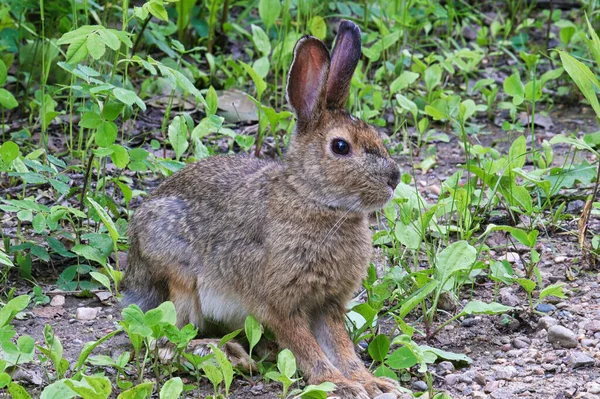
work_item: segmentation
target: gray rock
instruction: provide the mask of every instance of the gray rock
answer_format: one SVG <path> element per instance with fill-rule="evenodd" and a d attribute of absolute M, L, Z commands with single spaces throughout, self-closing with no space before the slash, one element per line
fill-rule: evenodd
<path fill-rule="evenodd" d="M 12 378 L 14 381 L 18 381 L 39 386 L 43 383 L 43 380 L 39 373 L 35 371 L 22 369 L 23 368 L 17 368 L 14 372 Z"/>
<path fill-rule="evenodd" d="M 594 366 L 595 362 L 594 359 L 582 352 L 576 351 L 571 353 L 569 362 L 572 369 L 584 367 Z"/>
<path fill-rule="evenodd" d="M 450 374 L 445 376 L 444 381 L 445 385 L 450 387 L 456 385 L 457 383 L 460 379 L 460 375 L 456 374 Z"/>
<path fill-rule="evenodd" d="M 497 380 L 505 380 L 509 381 L 514 379 L 514 378 L 518 373 L 515 367 L 510 365 L 506 366 L 502 365 L 503 366 L 496 366 L 492 368 L 495 370 L 495 376 Z"/>
<path fill-rule="evenodd" d="M 443 361 L 438 364 L 438 367 L 447 374 L 455 371 L 455 367 L 453 363 L 449 361 Z"/>
<path fill-rule="evenodd" d="M 514 307 L 518 305 L 520 301 L 518 297 L 513 293 L 512 287 L 504 287 L 499 290 L 499 299 L 500 303 L 505 304 L 503 305 Z"/>
<path fill-rule="evenodd" d="M 386 393 L 379 395 L 374 398 L 376 399 L 395 399 L 398 397 L 395 394 L 391 393 Z"/>
<path fill-rule="evenodd" d="M 558 321 L 554 318 L 547 316 L 543 316 L 545 317 L 540 318 L 537 326 L 538 330 L 548 330 L 551 326 L 558 325 Z"/>
<path fill-rule="evenodd" d="M 591 382 L 587 384 L 586 385 L 586 389 L 588 393 L 595 394 L 600 394 L 600 384 L 595 382 Z"/>
<path fill-rule="evenodd" d="M 590 320 L 585 323 L 583 327 L 584 329 L 589 331 L 593 333 L 600 332 L 600 320 L 599 320 L 593 319 L 595 320 Z"/>
<path fill-rule="evenodd" d="M 501 259 L 508 261 L 510 263 L 515 263 L 520 262 L 520 257 L 518 253 L 514 252 L 507 252 Z"/>
<path fill-rule="evenodd" d="M 476 324 L 476 320 L 474 317 L 470 317 L 464 319 L 461 324 L 464 327 L 472 327 Z"/>
<path fill-rule="evenodd" d="M 264 384 L 259 383 L 251 388 L 250 391 L 254 396 L 256 396 L 264 394 L 265 392 Z"/>
<path fill-rule="evenodd" d="M 580 214 L 583 209 L 586 203 L 582 200 L 575 200 L 570 202 L 569 203 L 567 207 L 567 212 L 573 214 Z"/>
<path fill-rule="evenodd" d="M 496 391 L 499 387 L 499 381 L 489 381 L 484 387 L 484 392 L 489 394 L 490 393 Z"/>
<path fill-rule="evenodd" d="M 547 338 L 549 343 L 551 343 L 554 347 L 571 348 L 576 348 L 578 343 L 577 336 L 572 331 L 565 327 L 558 325 L 552 325 L 548 330 L 548 334 Z"/>
<path fill-rule="evenodd" d="M 414 383 L 413 381 L 412 388 L 415 390 L 420 392 L 424 392 L 428 390 L 428 386 L 426 382 L 422 381 L 415 381 Z"/>
<path fill-rule="evenodd" d="M 95 308 L 81 307 L 76 309 L 76 318 L 79 320 L 92 320 L 96 319 L 97 316 L 100 309 L 101 308 Z"/>
<path fill-rule="evenodd" d="M 530 347 L 528 346 L 530 345 L 526 342 L 518 338 L 513 341 L 513 346 L 518 349 L 522 349 Z"/>
<path fill-rule="evenodd" d="M 57 295 L 53 297 L 50 303 L 50 306 L 55 307 L 63 306 L 65 303 L 65 297 L 62 295 Z"/>
<path fill-rule="evenodd" d="M 556 310 L 557 309 L 556 306 L 555 306 L 551 304 L 541 303 L 537 305 L 535 309 L 540 312 L 545 313 L 549 313 Z"/>

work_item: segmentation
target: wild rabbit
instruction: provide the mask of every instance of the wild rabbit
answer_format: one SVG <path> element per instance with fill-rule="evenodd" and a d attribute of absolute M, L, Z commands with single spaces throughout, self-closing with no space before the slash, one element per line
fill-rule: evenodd
<path fill-rule="evenodd" d="M 335 382 L 338 397 L 368 399 L 384 392 L 399 393 L 398 385 L 390 379 L 373 377 L 359 358 L 345 329 L 345 306 L 360 286 L 371 257 L 372 240 L 367 214 L 383 207 L 392 197 L 399 180 L 399 168 L 385 148 L 376 130 L 345 111 L 351 79 L 361 54 L 360 29 L 351 21 L 341 21 L 331 58 L 325 45 L 315 37 L 305 36 L 297 42 L 288 78 L 287 98 L 297 117 L 297 124 L 285 159 L 281 162 L 238 156 L 216 156 L 191 164 L 162 183 L 137 210 L 129 227 L 131 246 L 124 284 L 127 301 L 148 310 L 169 299 L 176 305 L 179 326 L 192 322 L 203 334 L 216 324 L 231 329 L 240 328 L 249 313 L 275 333 L 279 346 L 292 350 L 309 383 Z"/>

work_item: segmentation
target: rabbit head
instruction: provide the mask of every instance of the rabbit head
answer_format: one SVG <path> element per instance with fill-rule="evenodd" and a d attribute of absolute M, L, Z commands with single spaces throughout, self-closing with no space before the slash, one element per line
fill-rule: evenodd
<path fill-rule="evenodd" d="M 359 27 L 349 21 L 341 21 L 331 58 L 326 46 L 319 40 L 310 36 L 303 37 L 296 45 L 287 83 L 287 98 L 297 117 L 296 130 L 292 137 L 286 160 L 286 168 L 290 182 L 297 187 L 298 193 L 321 205 L 350 211 L 365 212 L 379 209 L 393 197 L 393 192 L 399 181 L 400 173 L 396 162 L 391 158 L 375 128 L 352 116 L 345 109 L 353 73 L 361 55 L 361 40 Z"/>

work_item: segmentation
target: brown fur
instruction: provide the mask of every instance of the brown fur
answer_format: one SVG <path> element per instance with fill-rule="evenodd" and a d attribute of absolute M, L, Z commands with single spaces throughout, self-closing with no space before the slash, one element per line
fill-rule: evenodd
<path fill-rule="evenodd" d="M 316 38 L 306 37 L 298 42 L 288 81 L 288 98 L 298 118 L 297 128 L 284 162 L 265 161 L 247 157 L 213 157 L 190 165 L 164 182 L 137 210 L 129 228 L 131 245 L 129 263 L 124 282 L 127 300 L 148 309 L 170 299 L 176 304 L 180 325 L 191 321 L 204 333 L 208 324 L 217 322 L 229 329 L 241 328 L 246 315 L 252 314 L 273 331 L 280 345 L 291 349 L 310 383 L 332 381 L 337 384 L 336 394 L 343 398 L 370 398 L 382 392 L 398 392 L 396 383 L 372 376 L 357 356 L 344 328 L 344 309 L 365 276 L 372 249 L 367 213 L 384 206 L 399 180 L 399 171 L 373 128 L 349 115 L 339 101 L 348 97 L 349 83 L 360 54 L 360 33 L 353 23 L 344 20 L 340 26 L 330 77 L 330 59 L 326 47 Z M 332 153 L 331 143 L 334 138 L 347 140 L 352 152 L 344 156 Z"/>

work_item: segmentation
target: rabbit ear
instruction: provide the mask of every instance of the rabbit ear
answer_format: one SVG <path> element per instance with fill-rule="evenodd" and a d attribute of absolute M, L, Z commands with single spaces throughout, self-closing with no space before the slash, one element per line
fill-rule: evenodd
<path fill-rule="evenodd" d="M 302 129 L 313 126 L 318 122 L 325 107 L 325 100 L 327 80 L 330 63 L 330 58 L 328 50 L 320 40 L 310 36 L 305 36 L 298 41 L 294 50 L 294 56 L 288 76 L 287 91 L 287 97 L 289 102 L 296 114 L 298 121 L 299 128 Z"/>
<path fill-rule="evenodd" d="M 327 108 L 338 109 L 344 108 L 348 99 L 350 86 L 352 77 L 361 56 L 361 39 L 359 27 L 353 22 L 346 20 L 342 20 L 339 26 L 336 40 L 334 48 L 332 52 L 330 72 L 327 84 Z"/>

